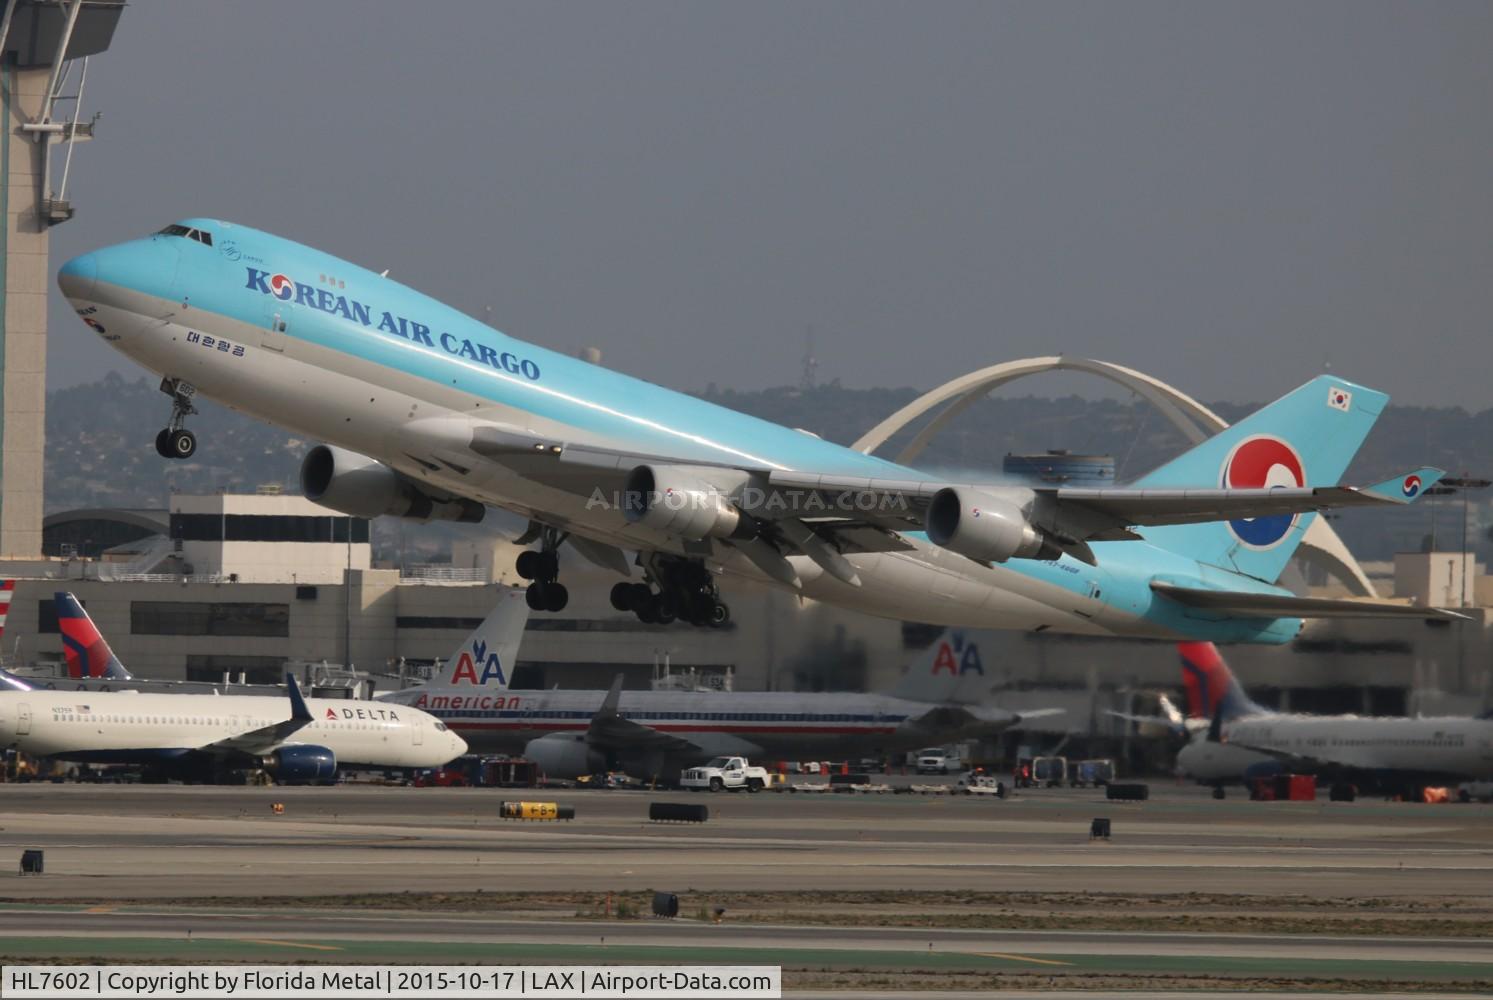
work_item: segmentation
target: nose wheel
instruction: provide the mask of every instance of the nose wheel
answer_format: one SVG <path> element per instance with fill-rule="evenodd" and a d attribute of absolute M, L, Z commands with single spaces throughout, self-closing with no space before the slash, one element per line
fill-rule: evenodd
<path fill-rule="evenodd" d="M 556 529 L 546 527 L 541 530 L 541 550 L 526 550 L 518 555 L 515 562 L 515 569 L 520 577 L 532 581 L 526 590 L 526 601 L 531 610 L 557 612 L 562 610 L 568 605 L 568 589 L 558 582 L 558 548 L 566 536 Z"/>
<path fill-rule="evenodd" d="M 187 417 L 198 412 L 193 404 L 195 388 L 180 379 L 166 378 L 161 385 L 161 390 L 172 397 L 172 410 L 169 424 L 157 434 L 155 441 L 156 452 L 163 458 L 182 460 L 192 458 L 197 448 L 196 436 L 184 426 Z"/>

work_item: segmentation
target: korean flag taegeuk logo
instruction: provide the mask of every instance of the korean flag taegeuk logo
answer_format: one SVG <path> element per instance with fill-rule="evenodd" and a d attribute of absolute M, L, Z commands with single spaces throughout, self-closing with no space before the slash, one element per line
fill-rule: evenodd
<path fill-rule="evenodd" d="M 1348 413 L 1351 408 L 1352 394 L 1348 390 L 1335 386 L 1330 388 L 1327 403 L 1329 407 Z"/>

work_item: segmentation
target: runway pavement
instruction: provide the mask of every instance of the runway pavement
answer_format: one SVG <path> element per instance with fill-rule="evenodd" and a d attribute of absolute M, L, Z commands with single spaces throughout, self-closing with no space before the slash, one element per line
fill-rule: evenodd
<path fill-rule="evenodd" d="M 345 785 L 329 788 L 241 788 L 164 786 L 0 785 L 0 864 L 29 847 L 46 850 L 46 875 L 14 880 L 2 895 L 17 899 L 162 898 L 489 890 L 595 891 L 674 887 L 699 890 L 989 890 L 1234 893 L 1356 897 L 1493 894 L 1493 813 L 1484 805 L 1214 802 L 1197 790 L 1160 787 L 1149 803 L 1109 803 L 1095 790 L 1041 790 L 1005 800 L 899 796 L 504 791 L 493 789 L 420 789 Z M 497 819 L 499 800 L 548 798 L 575 805 L 578 817 L 570 823 L 524 823 Z M 702 825 L 648 823 L 647 806 L 655 798 L 708 804 L 712 820 Z M 1090 818 L 1111 818 L 1112 840 L 1089 841 Z"/>
<path fill-rule="evenodd" d="M 7 877 L 0 889 L 0 951 L 11 957 L 135 961 L 535 962 L 772 964 L 852 975 L 918 969 L 949 977 L 1121 977 L 1127 988 L 1147 988 L 1176 977 L 1266 978 L 1280 986 L 1327 977 L 1342 982 L 1493 984 L 1493 943 L 1460 925 L 1410 936 L 1272 932 L 1271 905 L 1311 931 L 1311 899 L 1333 900 L 1367 918 L 1386 910 L 1423 919 L 1425 900 L 1448 905 L 1447 918 L 1486 922 L 1493 911 L 1493 812 L 1481 805 L 1214 802 L 1200 790 L 1157 785 L 1145 803 L 1110 803 L 1096 790 L 1040 790 L 1003 800 L 960 797 L 515 791 L 346 785 L 329 788 L 0 785 L 0 864 L 13 863 L 27 847 L 45 850 L 45 875 Z M 799 890 L 869 893 L 915 890 L 934 900 L 975 892 L 1067 893 L 1098 913 L 1106 904 L 1093 893 L 1216 894 L 1199 912 L 1228 913 L 1231 899 L 1264 899 L 1265 933 L 1197 933 L 1194 922 L 1145 934 L 1071 928 L 1050 920 L 1033 930 L 822 925 L 811 896 L 774 904 L 751 923 L 690 920 L 713 892 L 766 893 Z M 582 916 L 608 893 L 641 889 L 679 892 L 686 920 L 597 920 Z M 498 819 L 500 800 L 555 799 L 577 809 L 570 823 L 524 823 Z M 573 894 L 571 903 L 525 913 L 469 901 L 476 892 Z M 706 804 L 713 815 L 702 825 L 649 823 L 646 810 L 653 799 Z M 388 893 L 461 893 L 469 902 L 453 908 L 428 895 L 394 909 Z M 1112 840 L 1089 841 L 1090 819 L 1111 818 Z M 857 912 L 900 906 L 904 897 L 889 895 Z M 310 907 L 307 898 L 330 896 L 334 904 Z"/>

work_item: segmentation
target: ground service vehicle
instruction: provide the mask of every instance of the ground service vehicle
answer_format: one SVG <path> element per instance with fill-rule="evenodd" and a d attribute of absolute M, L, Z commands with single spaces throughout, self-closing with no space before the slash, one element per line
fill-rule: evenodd
<path fill-rule="evenodd" d="M 753 792 L 766 788 L 769 779 L 765 768 L 751 766 L 745 757 L 715 757 L 702 766 L 685 770 L 681 777 L 681 786 L 693 790 L 707 789 L 715 793 L 725 789 L 734 790 L 744 789 Z"/>

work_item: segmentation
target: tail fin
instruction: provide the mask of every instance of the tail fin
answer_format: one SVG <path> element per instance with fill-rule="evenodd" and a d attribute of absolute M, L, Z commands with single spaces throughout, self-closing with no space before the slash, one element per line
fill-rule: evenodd
<path fill-rule="evenodd" d="M 123 680 L 131 679 L 131 675 L 115 655 L 86 612 L 70 592 L 57 592 L 54 596 L 54 603 L 62 638 L 69 677 L 79 679 L 85 678 Z"/>
<path fill-rule="evenodd" d="M 1136 488 L 1220 487 L 1237 488 L 1336 486 L 1389 400 L 1386 394 L 1335 378 L 1322 375 L 1134 482 Z M 1316 513 L 1307 513 L 1227 521 L 1145 528 L 1141 533 L 1154 545 L 1271 583 L 1277 580 Z"/>
<path fill-rule="evenodd" d="M 524 589 L 506 588 L 500 596 L 497 605 L 445 662 L 443 672 L 434 683 L 444 686 L 481 687 L 497 690 L 507 689 L 529 614 Z"/>
<path fill-rule="evenodd" d="M 12 597 L 13 597 L 15 581 L 11 579 L 0 580 L 0 637 L 3 637 L 6 622 Z"/>
<path fill-rule="evenodd" d="M 910 667 L 900 682 L 891 692 L 893 696 L 912 701 L 931 703 L 975 704 L 983 701 L 989 687 L 977 638 L 977 634 L 950 629 L 945 631 Z"/>
<path fill-rule="evenodd" d="M 1210 719 L 1220 714 L 1225 721 L 1244 715 L 1269 714 L 1267 710 L 1250 699 L 1221 656 L 1216 646 L 1210 642 L 1184 642 L 1177 645 L 1181 656 L 1182 678 L 1187 697 L 1188 717 L 1194 719 Z"/>

